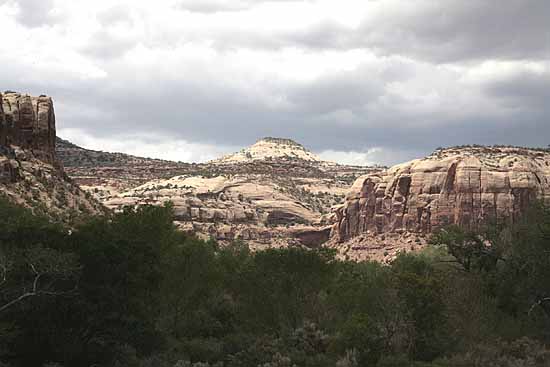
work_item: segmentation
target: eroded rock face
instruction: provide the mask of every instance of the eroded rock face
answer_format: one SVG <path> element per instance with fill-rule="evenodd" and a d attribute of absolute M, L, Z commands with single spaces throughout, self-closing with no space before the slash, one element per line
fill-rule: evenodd
<path fill-rule="evenodd" d="M 55 145 L 55 118 L 52 99 L 44 96 L 36 97 L 11 92 L 0 95 L 0 165 L 0 195 L 15 203 L 29 208 L 38 214 L 42 214 L 56 220 L 67 222 L 71 222 L 81 215 L 86 214 L 98 214 L 106 212 L 106 208 L 72 182 L 64 172 L 61 164 L 56 160 Z"/>
<path fill-rule="evenodd" d="M 279 237 L 289 238 L 294 232 L 290 231 L 297 225 L 310 226 L 319 222 L 320 214 L 312 206 L 300 201 L 299 190 L 292 191 L 283 183 L 273 179 L 268 181 L 264 175 L 243 175 L 210 177 L 180 175 L 166 180 L 155 180 L 113 197 L 105 202 L 108 207 L 116 209 L 126 205 L 142 205 L 148 203 L 157 205 L 170 201 L 174 206 L 175 219 L 182 229 L 191 233 L 200 234 L 222 241 L 243 240 L 252 241 L 258 244 L 269 244 Z"/>
<path fill-rule="evenodd" d="M 174 205 L 175 218 L 181 230 L 201 236 L 214 238 L 221 242 L 244 240 L 253 248 L 259 248 L 294 245 L 316 247 L 327 241 L 331 223 L 326 220 L 333 206 L 342 203 L 348 188 L 355 178 L 367 172 L 380 171 L 378 167 L 365 167 L 345 166 L 320 160 L 301 145 L 289 139 L 264 138 L 252 146 L 230 156 L 211 162 L 185 166 L 185 173 L 166 179 L 152 180 L 122 191 L 109 190 L 100 180 L 95 182 L 100 184 L 93 186 L 86 176 L 97 164 L 87 167 L 75 167 L 70 172 L 78 174 L 73 177 L 101 199 L 108 207 L 117 210 L 126 205 L 161 204 L 170 200 Z M 103 176 L 117 172 L 100 167 Z M 124 179 L 118 174 L 111 179 Z"/>
<path fill-rule="evenodd" d="M 35 97 L 24 94 L 12 92 L 6 92 L 0 97 L 2 101 L 2 107 L 0 121 L 0 145 L 14 145 L 26 150 L 31 151 L 35 158 L 47 163 L 52 164 L 57 163 L 56 159 L 55 148 L 56 133 L 55 128 L 55 117 L 52 99 L 46 96 Z"/>
<path fill-rule="evenodd" d="M 362 176 L 356 180 L 346 198 L 345 204 L 335 211 L 335 222 L 331 235 L 332 239 L 340 243 L 365 234 L 376 235 L 387 233 L 414 233 L 425 234 L 443 226 L 454 224 L 474 228 L 492 219 L 499 221 L 515 221 L 529 204 L 537 198 L 550 200 L 550 152 L 520 148 L 490 148 L 479 147 L 440 150 L 428 157 L 395 166 L 382 173 Z"/>

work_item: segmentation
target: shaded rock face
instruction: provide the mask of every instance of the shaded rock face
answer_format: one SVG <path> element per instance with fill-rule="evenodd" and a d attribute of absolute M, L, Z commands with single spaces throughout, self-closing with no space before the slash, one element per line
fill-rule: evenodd
<path fill-rule="evenodd" d="M 550 151 L 517 148 L 479 148 L 440 149 L 429 157 L 395 166 L 382 173 L 362 176 L 356 180 L 347 196 L 344 204 L 335 210 L 335 223 L 330 236 L 337 241 L 342 242 L 363 234 L 404 233 L 408 232 L 429 233 L 438 228 L 453 224 L 474 228 L 491 220 L 514 222 L 535 199 L 550 200 Z"/>
<path fill-rule="evenodd" d="M 0 195 L 15 203 L 31 209 L 34 213 L 44 215 L 54 220 L 70 223 L 82 215 L 106 213 L 106 208 L 72 182 L 65 173 L 56 156 L 55 147 L 56 138 L 55 133 L 55 117 L 51 98 L 43 96 L 37 97 L 11 92 L 0 95 L 0 161 Z"/>
<path fill-rule="evenodd" d="M 55 117 L 52 99 L 46 96 L 33 97 L 28 95 L 11 92 L 7 92 L 0 96 L 1 100 L 0 121 L 0 145 L 14 145 L 28 151 L 31 151 L 35 158 L 47 163 L 52 164 L 57 163 L 56 159 L 55 148 L 56 135 L 55 126 Z"/>
<path fill-rule="evenodd" d="M 300 229 L 293 232 L 293 237 L 297 239 L 299 243 L 307 247 L 313 248 L 317 248 L 328 241 L 330 236 L 331 229 L 329 225 L 328 227 L 316 227 Z"/>

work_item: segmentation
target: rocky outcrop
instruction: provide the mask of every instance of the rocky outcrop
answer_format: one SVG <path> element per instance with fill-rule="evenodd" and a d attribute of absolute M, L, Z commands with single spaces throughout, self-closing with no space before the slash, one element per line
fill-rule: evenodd
<path fill-rule="evenodd" d="M 55 117 L 52 99 L 46 96 L 33 97 L 28 95 L 12 92 L 6 92 L 0 96 L 2 103 L 2 108 L 0 111 L 0 145 L 7 146 L 17 146 L 32 153 L 37 159 L 50 164 L 57 164 L 55 149 L 56 134 L 55 125 Z"/>
<path fill-rule="evenodd" d="M 328 241 L 330 236 L 331 228 L 330 226 L 318 227 L 307 227 L 295 229 L 292 233 L 292 237 L 296 239 L 300 244 L 310 248 L 317 248 Z"/>
<path fill-rule="evenodd" d="M 312 162 L 322 162 L 317 156 L 308 150 L 302 145 L 290 139 L 280 138 L 266 137 L 257 141 L 255 144 L 236 153 L 230 154 L 215 160 L 211 163 L 218 164 L 239 163 L 252 162 L 260 160 L 285 160 L 289 161 L 298 160 Z"/>
<path fill-rule="evenodd" d="M 104 202 L 109 208 L 117 209 L 127 205 L 160 204 L 170 201 L 174 205 L 175 220 L 182 229 L 189 232 L 214 238 L 220 241 L 245 240 L 265 245 L 275 242 L 277 238 L 293 237 L 295 226 L 311 226 L 319 221 L 320 213 L 311 205 L 306 203 L 299 190 L 294 190 L 285 183 L 275 179 L 266 180 L 264 175 L 244 175 L 208 177 L 196 176 L 178 176 L 165 180 L 155 180 L 118 195 Z"/>
<path fill-rule="evenodd" d="M 374 236 L 386 233 L 399 234 L 413 233 L 425 234 L 447 225 L 454 224 L 474 228 L 491 220 L 515 222 L 526 207 L 537 198 L 550 200 L 550 152 L 545 150 L 505 147 L 468 147 L 438 150 L 429 157 L 397 165 L 382 173 L 366 175 L 357 179 L 347 195 L 345 203 L 335 211 L 335 222 L 331 235 L 333 241 L 342 242 L 361 236 Z"/>
<path fill-rule="evenodd" d="M 89 194 L 83 191 L 68 178 L 56 156 L 55 147 L 56 138 L 55 133 L 55 117 L 51 98 L 44 96 L 36 97 L 7 91 L 1 98 L 0 111 L 0 195 L 11 201 L 31 209 L 35 212 L 63 222 L 71 222 L 82 215 L 105 213 L 106 209 Z"/>

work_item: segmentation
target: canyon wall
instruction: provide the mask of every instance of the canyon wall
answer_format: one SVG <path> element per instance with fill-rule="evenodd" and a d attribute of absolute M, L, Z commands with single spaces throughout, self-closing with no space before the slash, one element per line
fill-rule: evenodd
<path fill-rule="evenodd" d="M 5 92 L 0 98 L 0 168 L 0 197 L 28 208 L 36 214 L 44 215 L 53 220 L 71 224 L 81 216 L 104 214 L 108 211 L 89 194 L 80 189 L 65 173 L 55 151 L 56 139 L 55 118 L 52 99 L 45 96 L 34 97 L 13 92 Z"/>
<path fill-rule="evenodd" d="M 515 221 L 528 206 L 536 199 L 550 200 L 550 154 L 549 150 L 505 147 L 463 147 L 438 150 L 430 156 L 395 166 L 382 173 L 362 176 L 356 180 L 346 198 L 345 203 L 335 210 L 335 222 L 331 234 L 332 239 L 341 242 L 366 234 L 380 235 L 386 233 L 429 233 L 438 228 L 452 224 L 473 228 L 490 221 Z"/>
<path fill-rule="evenodd" d="M 56 159 L 55 148 L 56 135 L 55 126 L 55 117 L 52 99 L 46 96 L 35 97 L 24 94 L 12 92 L 5 92 L 0 98 L 2 102 L 0 110 L 0 145 L 6 146 L 10 145 L 17 146 L 33 153 L 34 157 L 44 162 L 51 164 L 57 163 Z"/>

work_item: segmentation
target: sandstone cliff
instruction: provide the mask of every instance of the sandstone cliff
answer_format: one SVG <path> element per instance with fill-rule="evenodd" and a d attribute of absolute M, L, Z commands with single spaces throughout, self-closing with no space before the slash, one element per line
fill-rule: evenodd
<path fill-rule="evenodd" d="M 0 111 L 0 145 L 6 146 L 13 145 L 29 151 L 39 160 L 52 164 L 56 163 L 55 146 L 56 137 L 55 122 L 55 117 L 52 99 L 46 96 L 33 97 L 28 95 L 12 92 L 5 92 L 3 96 Z"/>
<path fill-rule="evenodd" d="M 105 208 L 88 194 L 83 191 L 68 178 L 56 156 L 55 145 L 56 140 L 55 131 L 55 115 L 51 98 L 45 96 L 35 97 L 12 92 L 8 92 L 0 96 L 1 101 L 0 108 L 0 194 L 12 201 L 30 208 L 37 213 L 46 215 L 53 219 L 69 222 L 83 214 L 96 214 L 105 212 Z"/>
<path fill-rule="evenodd" d="M 367 246 L 391 235 L 427 234 L 438 228 L 452 224 L 474 228 L 491 220 L 501 221 L 514 221 L 535 198 L 550 200 L 550 151 L 507 147 L 464 147 L 438 150 L 430 156 L 395 166 L 384 172 L 362 176 L 356 180 L 346 197 L 345 203 L 335 211 L 335 222 L 331 235 L 333 242 L 343 242 L 361 237 Z M 407 240 L 409 244 L 422 241 Z"/>

